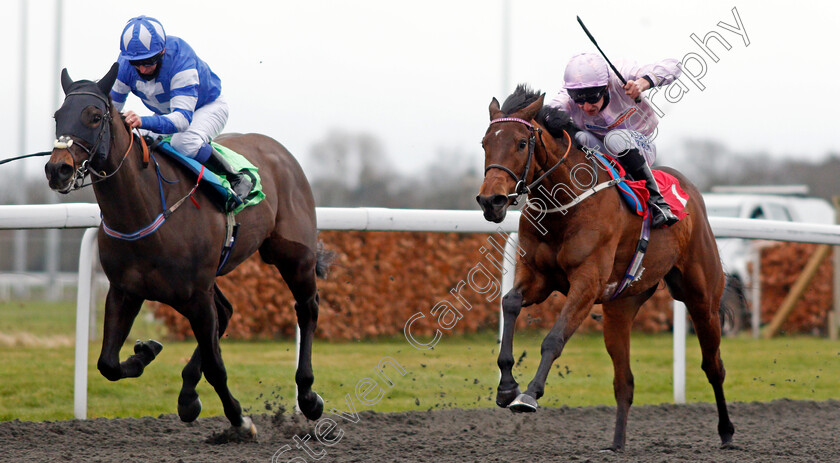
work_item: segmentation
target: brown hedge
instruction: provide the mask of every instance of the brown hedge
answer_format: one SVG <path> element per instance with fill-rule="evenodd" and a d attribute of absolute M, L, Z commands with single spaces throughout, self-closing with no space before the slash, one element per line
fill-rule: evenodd
<path fill-rule="evenodd" d="M 816 249 L 818 245 L 805 243 L 781 243 L 763 249 L 761 253 L 761 323 L 765 324 L 770 322 Z M 830 254 L 821 264 L 816 275 L 782 326 L 782 331 L 788 333 L 826 334 L 828 325 L 828 314 L 833 308 L 833 291 L 832 287 L 833 275 L 832 258 Z"/>
<path fill-rule="evenodd" d="M 473 291 L 491 283 L 481 272 L 492 273 L 497 286 L 500 272 L 496 267 L 502 253 L 490 243 L 488 234 L 324 231 L 319 235 L 328 248 L 339 253 L 327 280 L 319 280 L 320 314 L 316 335 L 321 339 L 352 340 L 383 336 L 402 335 L 405 324 L 416 313 L 425 315 L 412 326 L 414 336 L 430 336 L 437 327 L 437 318 L 430 313 L 437 303 L 451 304 L 464 316 L 446 333 L 465 333 L 485 329 L 498 330 L 500 297 L 491 291 L 483 295 Z M 227 331 L 229 338 L 246 339 L 285 338 L 293 337 L 296 321 L 292 297 L 276 269 L 265 264 L 254 256 L 228 275 L 219 279 L 219 287 L 234 306 L 234 315 Z M 634 329 L 650 332 L 669 330 L 671 325 L 671 300 L 666 290 L 660 290 L 641 310 L 634 323 Z M 556 293 L 544 303 L 524 309 L 518 320 L 518 328 L 548 328 L 553 324 L 564 300 L 562 295 Z M 168 306 L 157 304 L 155 314 L 164 321 L 174 338 L 192 337 L 187 321 Z M 588 317 L 579 331 L 601 330 L 600 322 Z M 469 311 L 451 293 L 462 280 L 461 298 L 472 307 Z M 503 236 L 493 235 L 493 240 L 504 245 Z M 472 287 L 467 279 L 472 270 L 475 277 Z M 601 313 L 601 306 L 595 306 L 593 313 Z"/>

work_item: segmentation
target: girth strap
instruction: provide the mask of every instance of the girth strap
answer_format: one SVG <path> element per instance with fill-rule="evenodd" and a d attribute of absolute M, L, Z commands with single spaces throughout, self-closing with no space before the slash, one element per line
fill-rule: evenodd
<path fill-rule="evenodd" d="M 219 266 L 218 266 L 216 274 L 219 275 L 221 270 L 227 262 L 235 242 L 239 227 L 239 223 L 235 223 L 234 215 L 231 211 L 226 214 L 226 235 L 221 253 Z"/>
<path fill-rule="evenodd" d="M 641 265 L 648 246 L 650 233 L 651 214 L 647 214 L 643 220 L 641 235 L 635 251 L 634 257 L 629 265 L 624 277 L 609 300 L 614 300 L 634 281 L 640 277 L 644 269 Z"/>

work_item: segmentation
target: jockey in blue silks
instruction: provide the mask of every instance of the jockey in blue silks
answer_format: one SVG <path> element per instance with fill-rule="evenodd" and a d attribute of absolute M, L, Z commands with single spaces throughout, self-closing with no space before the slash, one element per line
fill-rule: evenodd
<path fill-rule="evenodd" d="M 228 119 L 228 105 L 221 93 L 221 80 L 183 39 L 166 34 L 159 20 L 145 16 L 138 16 L 128 21 L 121 35 L 118 75 L 110 94 L 117 110 L 122 111 L 129 92 L 136 94 L 154 115 L 140 117 L 131 110 L 124 113 L 125 122 L 132 128 L 141 128 L 157 134 L 171 134 L 171 146 L 186 156 L 194 159 L 217 173 L 225 175 L 235 193 L 242 199 L 247 196 L 252 186 L 251 178 L 232 168 L 222 155 L 209 144 L 211 139 L 221 133 Z"/>

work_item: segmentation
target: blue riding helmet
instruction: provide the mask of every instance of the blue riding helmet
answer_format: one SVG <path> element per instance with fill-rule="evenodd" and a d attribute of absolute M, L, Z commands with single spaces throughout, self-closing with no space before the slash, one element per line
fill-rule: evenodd
<path fill-rule="evenodd" d="M 141 15 L 128 21 L 122 33 L 120 44 L 121 56 L 131 61 L 142 60 L 152 57 L 159 54 L 164 50 L 166 38 L 165 32 L 163 27 L 159 21 L 153 18 Z"/>

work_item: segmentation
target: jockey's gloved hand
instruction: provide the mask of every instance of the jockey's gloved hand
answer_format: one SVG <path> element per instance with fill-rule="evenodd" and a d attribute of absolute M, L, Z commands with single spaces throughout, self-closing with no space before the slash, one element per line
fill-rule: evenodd
<path fill-rule="evenodd" d="M 544 112 L 545 114 L 543 122 L 546 128 L 551 135 L 556 138 L 563 137 L 563 129 L 571 124 L 571 118 L 566 112 L 554 109 L 550 109 Z M 568 134 L 572 137 L 575 134 Z"/>

